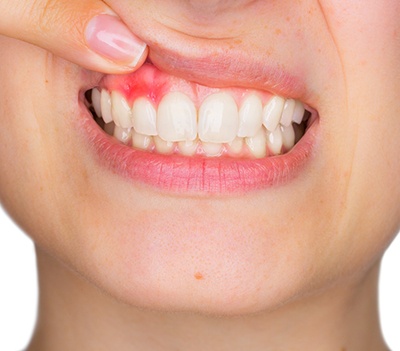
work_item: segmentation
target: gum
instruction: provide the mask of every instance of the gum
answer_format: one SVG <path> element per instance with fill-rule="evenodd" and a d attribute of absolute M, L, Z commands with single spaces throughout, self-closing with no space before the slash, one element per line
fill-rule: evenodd
<path fill-rule="evenodd" d="M 164 95 L 170 92 L 180 92 L 185 94 L 192 99 L 197 108 L 199 108 L 204 99 L 211 94 L 222 91 L 230 93 L 234 97 L 239 107 L 246 95 L 253 94 L 257 94 L 265 105 L 273 96 L 273 95 L 265 91 L 239 88 L 235 87 L 229 88 L 221 88 L 209 87 L 192 82 L 186 80 L 163 72 L 150 63 L 146 63 L 136 71 L 127 75 L 108 75 L 103 78 L 98 87 L 110 91 L 117 91 L 122 94 L 131 106 L 136 98 L 143 97 L 147 97 L 157 106 Z"/>

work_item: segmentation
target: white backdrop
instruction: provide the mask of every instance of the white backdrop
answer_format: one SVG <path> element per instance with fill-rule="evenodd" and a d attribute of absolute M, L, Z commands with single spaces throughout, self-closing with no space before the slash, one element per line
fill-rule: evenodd
<path fill-rule="evenodd" d="M 10 220 L 0 207 L 0 351 L 20 351 L 26 346 L 34 326 L 36 314 L 37 288 L 33 246 L 31 242 Z M 392 245 L 386 254 L 383 262 L 380 286 L 380 304 L 383 330 L 386 340 L 393 351 L 400 350 L 400 286 L 398 277 L 400 273 L 400 235 Z"/>

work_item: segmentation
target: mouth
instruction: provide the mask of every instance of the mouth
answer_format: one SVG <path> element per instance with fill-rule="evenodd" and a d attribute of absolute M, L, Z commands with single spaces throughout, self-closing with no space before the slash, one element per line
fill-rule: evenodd
<path fill-rule="evenodd" d="M 84 125 L 101 163 L 127 179 L 166 192 L 189 194 L 235 194 L 280 185 L 293 179 L 303 167 L 310 155 L 314 144 L 318 120 L 318 112 L 299 100 L 270 93 L 264 90 L 236 87 L 210 87 L 196 83 L 160 70 L 150 62 L 146 62 L 139 70 L 128 75 L 109 75 L 104 77 L 97 86 L 87 91 L 85 104 L 91 113 L 91 118 L 85 119 Z"/>

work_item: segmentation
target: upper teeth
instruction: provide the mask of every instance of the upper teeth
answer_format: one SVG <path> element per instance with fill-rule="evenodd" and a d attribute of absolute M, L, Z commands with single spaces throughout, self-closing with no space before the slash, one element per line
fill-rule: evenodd
<path fill-rule="evenodd" d="M 174 141 L 178 143 L 181 153 L 186 154 L 193 154 L 196 150 L 197 140 L 201 141 L 204 152 L 211 155 L 220 153 L 222 144 L 229 145 L 232 150 L 239 150 L 242 146 L 244 141 L 250 151 L 257 157 L 264 157 L 267 153 L 267 145 L 272 154 L 280 154 L 283 146 L 287 151 L 294 146 L 295 138 L 292 122 L 301 124 L 305 111 L 304 105 L 296 100 L 275 96 L 263 106 L 261 98 L 255 93 L 251 93 L 244 98 L 239 108 L 234 98 L 227 92 L 216 92 L 206 97 L 197 110 L 192 100 L 182 92 L 170 92 L 162 98 L 157 108 L 148 98 L 144 97 L 137 98 L 131 107 L 119 92 L 114 91 L 110 94 L 106 89 L 92 89 L 92 101 L 93 107 L 98 117 L 102 117 L 106 124 L 113 121 L 118 128 L 115 132 L 115 136 L 119 139 L 125 141 L 130 130 L 136 135 L 132 137 L 133 146 L 147 148 L 149 144 L 149 137 L 157 136 L 156 146 L 163 144 L 160 148 L 171 151 Z"/>

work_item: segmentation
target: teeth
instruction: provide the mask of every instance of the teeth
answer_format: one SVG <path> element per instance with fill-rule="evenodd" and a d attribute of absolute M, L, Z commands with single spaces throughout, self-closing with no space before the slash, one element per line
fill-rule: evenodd
<path fill-rule="evenodd" d="M 109 93 L 104 89 L 101 92 L 101 114 L 103 119 L 105 123 L 109 123 L 113 120 L 111 110 L 111 97 Z"/>
<path fill-rule="evenodd" d="M 219 143 L 229 143 L 236 137 L 238 129 L 239 119 L 238 111 L 235 100 L 227 93 L 214 93 L 207 97 L 202 104 L 199 110 L 199 116 L 198 131 L 200 140 L 204 142 Z"/>
<path fill-rule="evenodd" d="M 132 133 L 131 128 L 123 128 L 119 126 L 115 126 L 113 133 L 114 137 L 123 143 L 126 144 L 128 143 L 132 136 Z"/>
<path fill-rule="evenodd" d="M 101 114 L 101 93 L 98 89 L 94 88 L 91 95 L 92 103 L 94 109 L 97 116 L 99 117 L 103 116 Z"/>
<path fill-rule="evenodd" d="M 196 152 L 198 145 L 198 141 L 196 140 L 194 141 L 182 141 L 178 143 L 179 150 L 181 154 L 188 156 L 192 156 L 196 154 Z"/>
<path fill-rule="evenodd" d="M 233 142 L 228 143 L 229 149 L 227 150 L 233 154 L 238 154 L 242 151 L 244 143 L 244 142 L 243 138 L 237 137 L 232 141 Z"/>
<path fill-rule="evenodd" d="M 118 92 L 113 91 L 111 95 L 111 103 L 112 107 L 111 111 L 114 122 L 117 126 L 124 128 L 132 128 L 132 116 L 131 109 L 124 97 Z"/>
<path fill-rule="evenodd" d="M 162 139 L 158 136 L 154 136 L 153 139 L 156 149 L 159 153 L 166 154 L 172 154 L 174 150 L 174 142 L 170 141 L 166 141 Z"/>
<path fill-rule="evenodd" d="M 283 142 L 282 132 L 281 131 L 278 127 L 275 131 L 271 132 L 267 132 L 267 143 L 268 147 L 272 154 L 277 155 L 281 153 Z"/>
<path fill-rule="evenodd" d="M 165 154 L 179 153 L 183 155 L 192 156 L 198 154 L 213 157 L 227 154 L 238 158 L 250 151 L 257 158 L 275 155 L 290 151 L 300 138 L 304 135 L 306 127 L 305 119 L 306 111 L 304 106 L 300 101 L 274 96 L 263 108 L 261 99 L 257 93 L 252 93 L 244 97 L 239 110 L 233 96 L 226 92 L 217 92 L 206 97 L 200 107 L 198 113 L 192 100 L 185 94 L 178 92 L 172 92 L 165 95 L 161 100 L 157 110 L 149 99 L 145 97 L 136 98 L 131 108 L 121 93 L 114 91 L 110 94 L 106 89 L 100 91 L 95 88 L 91 94 L 92 105 L 98 117 L 104 118 L 104 125 L 99 122 L 107 134 L 111 135 L 121 142 L 143 150 L 154 151 Z"/>
<path fill-rule="evenodd" d="M 243 102 L 239 111 L 239 127 L 238 131 L 237 136 L 242 137 L 252 137 L 258 132 L 262 125 L 262 111 L 263 109 L 261 100 L 258 96 L 254 95 L 248 95 Z"/>
<path fill-rule="evenodd" d="M 291 99 L 287 99 L 285 103 L 280 121 L 280 124 L 287 127 L 288 126 L 292 124 L 292 120 L 295 107 L 295 100 Z"/>
<path fill-rule="evenodd" d="M 263 112 L 263 123 L 267 130 L 272 131 L 270 132 L 274 131 L 277 127 L 280 121 L 282 114 L 285 102 L 285 101 L 282 97 L 276 96 L 270 100 L 270 102 L 264 107 Z"/>
<path fill-rule="evenodd" d="M 266 138 L 265 131 L 264 129 L 260 129 L 256 135 L 252 137 L 248 138 L 246 138 L 246 143 L 249 149 L 253 155 L 257 158 L 262 158 L 266 156 L 267 154 L 267 142 Z"/>
<path fill-rule="evenodd" d="M 203 150 L 206 155 L 212 157 L 219 156 L 222 154 L 222 150 L 223 148 L 221 143 L 203 142 L 202 145 Z"/>
<path fill-rule="evenodd" d="M 295 142 L 295 133 L 292 125 L 290 125 L 286 127 L 284 126 L 280 126 L 280 127 L 282 134 L 282 144 L 286 151 L 288 151 L 294 146 Z"/>
<path fill-rule="evenodd" d="M 305 111 L 304 105 L 301 102 L 297 101 L 296 100 L 292 119 L 294 123 L 301 124 Z"/>
<path fill-rule="evenodd" d="M 133 126 L 136 132 L 142 134 L 151 136 L 152 135 L 157 135 L 156 120 L 157 115 L 156 110 L 153 105 L 148 99 L 142 97 L 135 100 L 132 109 Z"/>
<path fill-rule="evenodd" d="M 191 99 L 184 94 L 177 92 L 173 92 L 164 96 L 159 105 L 157 115 L 157 131 L 161 139 L 171 141 L 183 141 L 187 140 L 191 141 L 196 139 L 197 132 L 196 109 Z"/>
<path fill-rule="evenodd" d="M 147 135 L 140 134 L 135 132 L 133 132 L 132 135 L 132 145 L 137 148 L 144 150 L 148 150 L 152 144 L 152 137 Z"/>

